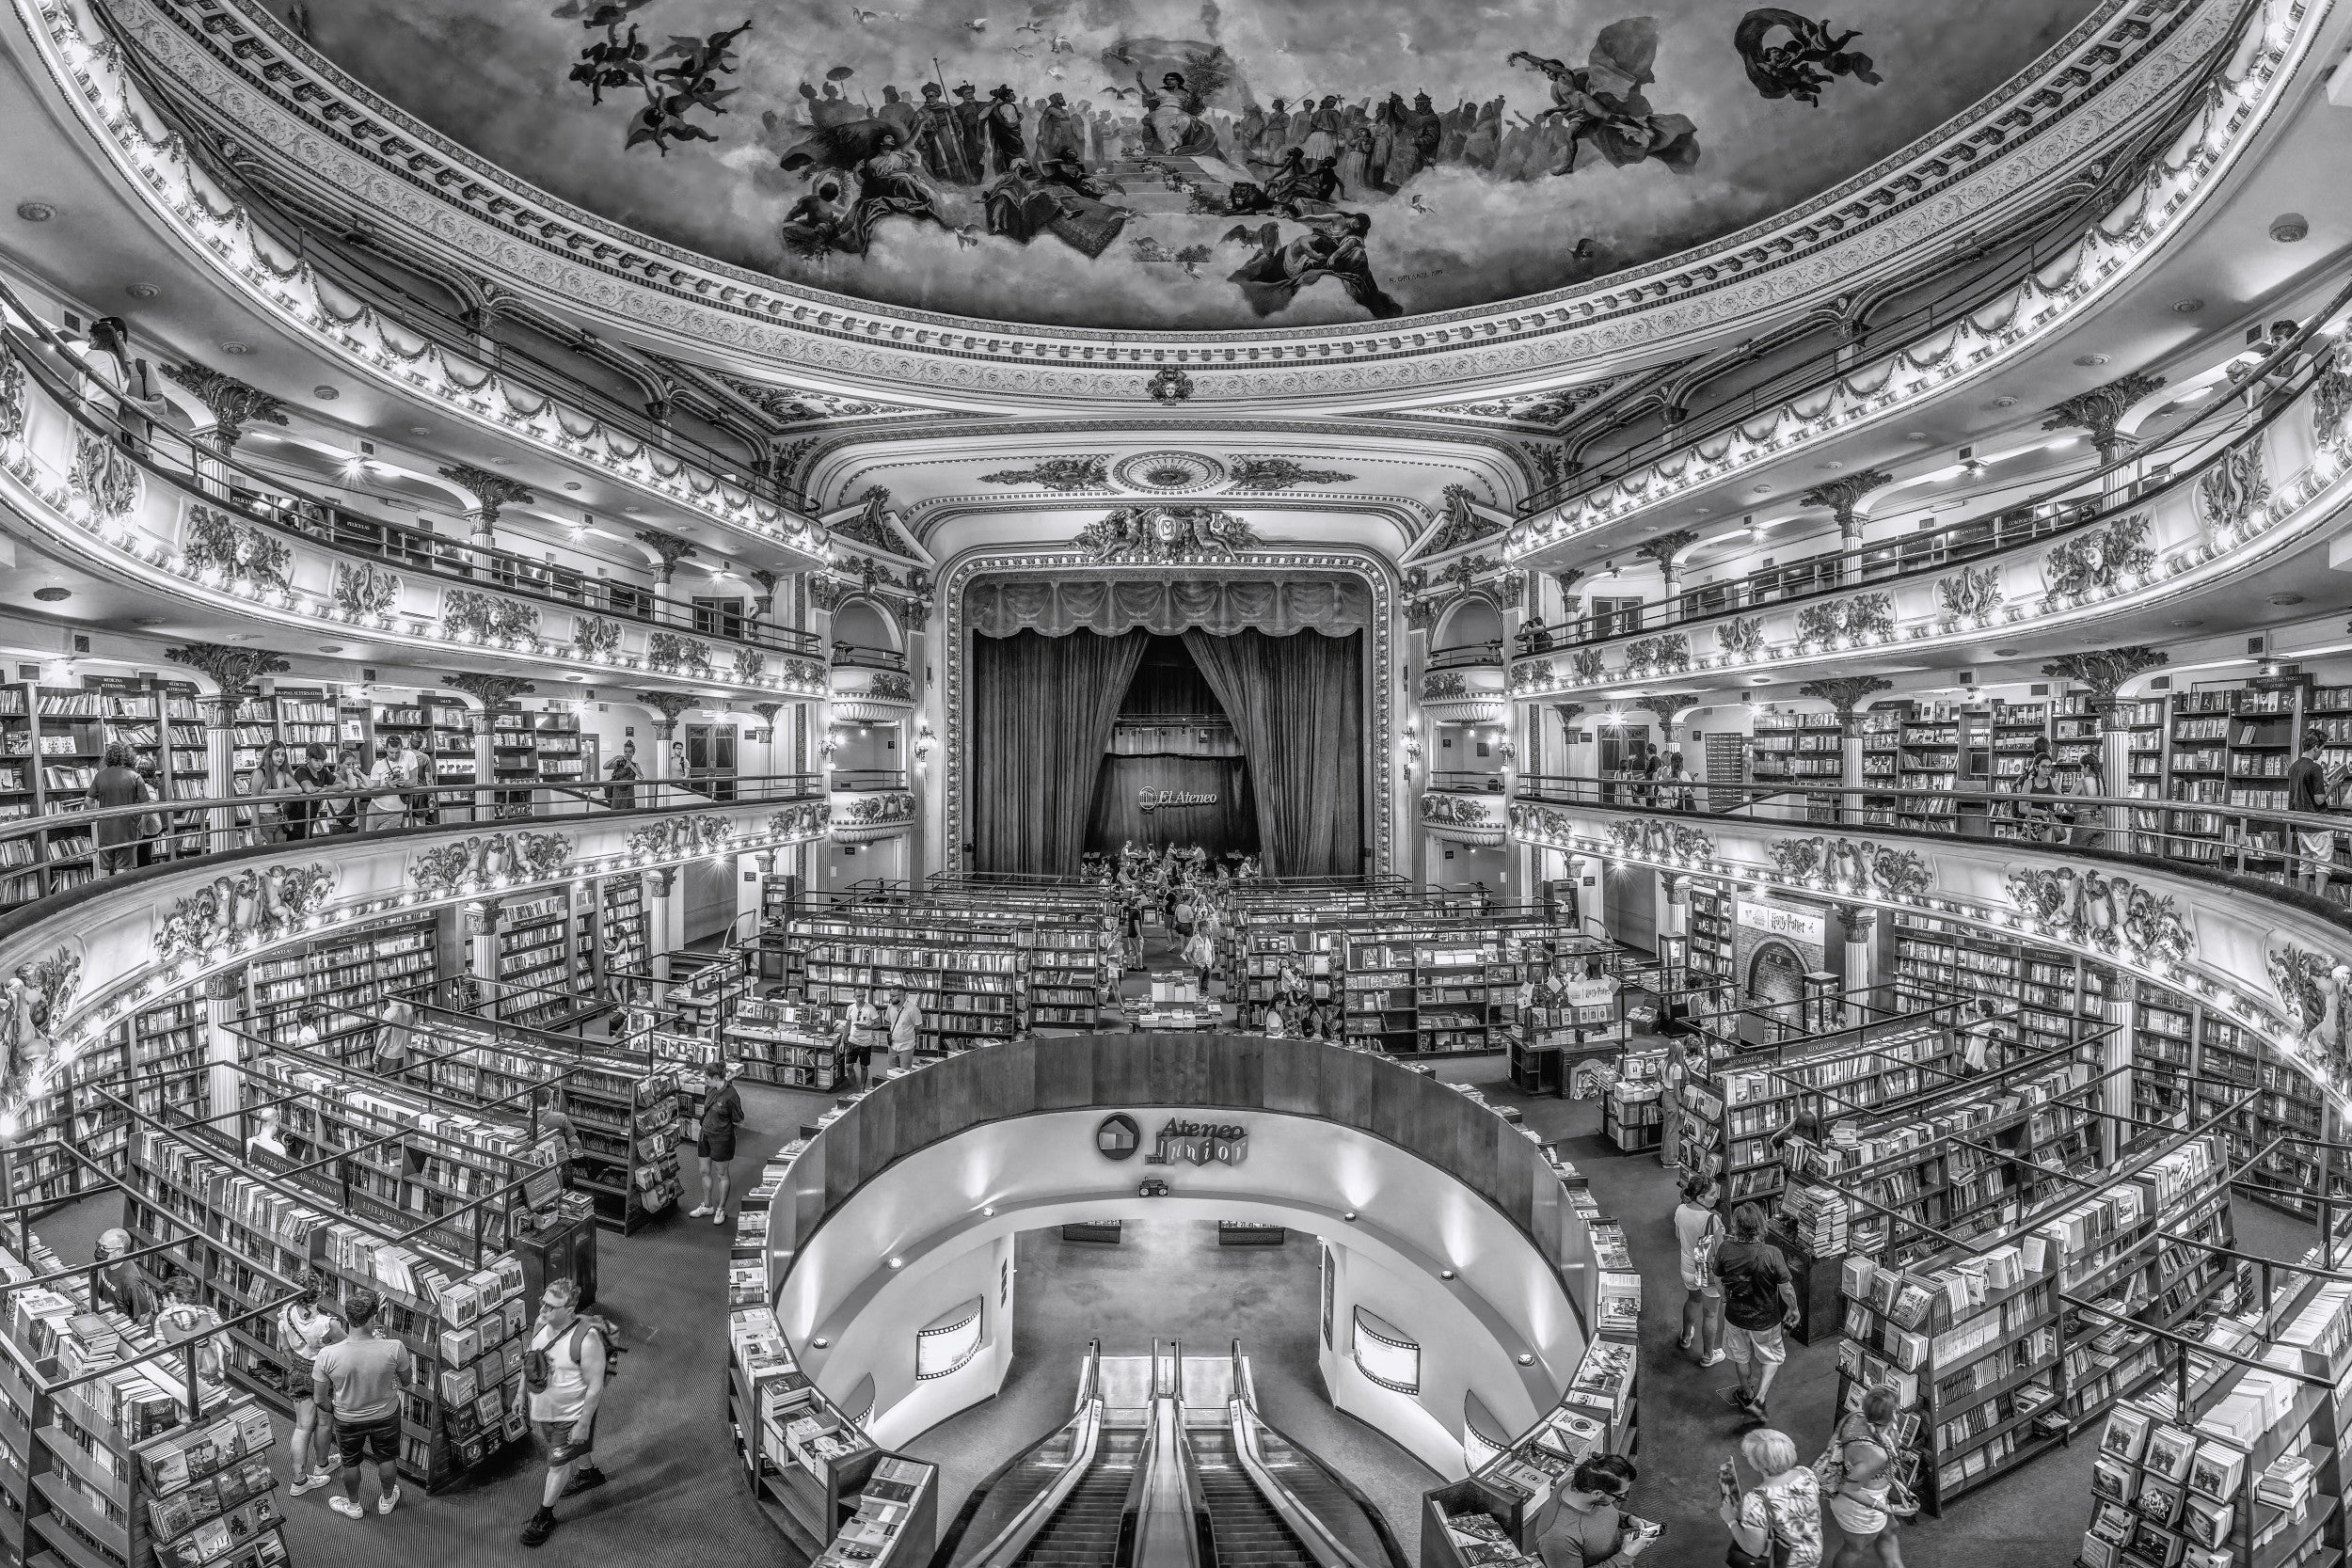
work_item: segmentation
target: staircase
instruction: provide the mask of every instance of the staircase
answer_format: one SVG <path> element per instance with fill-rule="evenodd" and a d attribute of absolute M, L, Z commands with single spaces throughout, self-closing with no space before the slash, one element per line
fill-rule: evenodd
<path fill-rule="evenodd" d="M 1316 1560 L 1266 1500 L 1234 1456 L 1230 1432 L 1199 1429 L 1188 1435 L 1200 1484 L 1207 1500 L 1218 1568 L 1314 1568 Z"/>
<path fill-rule="evenodd" d="M 1136 1430 L 1106 1430 L 1100 1434 L 1095 1460 L 1034 1538 L 1019 1560 L 1025 1567 L 1055 1565 L 1058 1568 L 1108 1568 L 1116 1553 L 1123 1509 L 1128 1497 L 1144 1433 Z"/>

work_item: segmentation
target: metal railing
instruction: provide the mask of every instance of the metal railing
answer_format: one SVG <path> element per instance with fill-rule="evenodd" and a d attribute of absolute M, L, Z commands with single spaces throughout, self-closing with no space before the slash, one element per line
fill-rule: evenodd
<path fill-rule="evenodd" d="M 903 791 L 908 787 L 906 769 L 900 768 L 836 769 L 824 775 L 829 788 L 834 791 L 866 792 L 881 791 Z"/>
<path fill-rule="evenodd" d="M 740 620 L 740 634 L 726 635 L 713 617 L 657 594 L 650 586 L 614 583 L 505 549 L 445 538 L 433 531 L 359 514 L 344 503 L 310 493 L 220 447 L 202 444 L 123 404 L 121 396 L 86 373 L 72 350 L 0 282 L 0 340 L 27 374 L 81 429 L 108 440 L 153 479 L 222 514 L 353 555 L 356 565 L 376 561 L 451 582 L 610 616 L 652 627 L 803 657 L 820 657 L 822 644 L 813 633 Z M 53 353 L 72 369 L 70 374 L 50 359 Z"/>
<path fill-rule="evenodd" d="M 899 650 L 866 647 L 836 641 L 831 645 L 829 661 L 832 668 L 862 668 L 901 673 L 907 672 L 908 666 L 905 654 Z"/>
<path fill-rule="evenodd" d="M 1500 794 L 1505 789 L 1505 783 L 1500 765 L 1494 769 L 1435 769 L 1429 772 L 1426 788 L 1435 791 L 1476 792 Z"/>
<path fill-rule="evenodd" d="M 1503 645 L 1501 640 L 1487 642 L 1438 650 L 1431 653 L 1424 666 L 1425 672 L 1457 668 L 1500 667 L 1504 663 Z"/>
<path fill-rule="evenodd" d="M 2191 868 L 2285 893 L 2280 883 L 2331 878 L 2338 835 L 2352 834 L 2352 814 L 2310 814 L 2203 801 L 2150 800 L 2089 794 L 2037 795 L 1986 787 L 1976 791 L 1908 789 L 1881 785 L 1696 782 L 1669 789 L 1634 779 L 1534 774 L 1520 778 L 1512 798 L 1519 802 L 1637 812 L 1696 821 L 1729 818 L 1799 827 L 1839 826 L 1940 841 L 1992 838 L 2115 862 L 2162 862 L 2167 870 Z M 2280 777 L 2248 777 L 2239 783 L 2272 789 L 2284 788 Z M 1688 807 L 1674 802 L 1677 794 L 1692 799 Z M 2328 906 L 2344 919 L 2342 905 Z M 2352 887 L 2352 870 L 2341 879 Z"/>

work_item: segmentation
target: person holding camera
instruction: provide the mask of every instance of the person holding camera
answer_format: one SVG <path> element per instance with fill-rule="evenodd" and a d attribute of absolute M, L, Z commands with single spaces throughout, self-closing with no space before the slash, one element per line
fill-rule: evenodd
<path fill-rule="evenodd" d="M 1576 1466 L 1537 1546 L 1545 1568 L 1595 1568 L 1603 1563 L 1627 1563 L 1638 1558 L 1659 1540 L 1661 1528 L 1653 1522 L 1629 1517 L 1622 1507 L 1637 1476 L 1633 1465 L 1622 1455 L 1603 1452 L 1585 1459 Z"/>
<path fill-rule="evenodd" d="M 323 1351 L 344 1337 L 343 1323 L 323 1302 L 331 1280 L 324 1273 L 311 1269 L 302 1278 L 300 1291 L 281 1307 L 278 1317 L 278 1339 L 288 1357 L 288 1392 L 294 1397 L 293 1477 L 289 1496 L 297 1497 L 333 1482 L 332 1419 L 322 1419 L 321 1406 L 315 1396 L 316 1359 Z"/>
<path fill-rule="evenodd" d="M 1740 1442 L 1740 1458 L 1760 1479 L 1754 1488 L 1741 1492 L 1735 1462 L 1726 1460 L 1719 1470 L 1720 1491 L 1719 1515 L 1732 1537 L 1725 1560 L 1728 1568 L 1820 1568 L 1823 1549 L 1820 1486 L 1813 1471 L 1799 1463 L 1795 1443 L 1783 1432 L 1761 1427 L 1747 1433 Z"/>

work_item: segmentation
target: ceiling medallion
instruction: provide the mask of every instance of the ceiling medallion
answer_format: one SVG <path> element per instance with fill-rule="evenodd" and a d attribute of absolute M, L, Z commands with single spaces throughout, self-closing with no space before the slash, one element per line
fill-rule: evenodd
<path fill-rule="evenodd" d="M 1224 483 L 1228 473 L 1223 464 L 1207 455 L 1184 451 L 1160 451 L 1138 453 L 1122 459 L 1112 468 L 1112 478 L 1123 488 L 1168 494 L 1203 490 Z"/>

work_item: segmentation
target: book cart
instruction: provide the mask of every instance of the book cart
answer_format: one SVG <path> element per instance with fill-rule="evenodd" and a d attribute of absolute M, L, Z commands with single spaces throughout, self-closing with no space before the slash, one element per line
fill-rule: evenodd
<path fill-rule="evenodd" d="M 65 1265 L 24 1223 L 27 1204 L 8 1206 L 15 1227 L 0 1243 L 0 1548 L 8 1561 L 52 1568 L 139 1568 L 167 1563 L 215 1568 L 282 1568 L 291 1561 L 270 1454 L 275 1439 L 267 1411 L 215 1375 L 222 1343 L 277 1311 L 276 1291 L 262 1305 L 229 1313 L 186 1338 L 171 1343 L 120 1313 L 94 1307 L 89 1280 L 98 1264 Z M 183 1243 L 135 1252 L 136 1265 L 199 1261 Z"/>
<path fill-rule="evenodd" d="M 1955 1499 L 2057 1445 L 2162 1374 L 2161 1334 L 2231 1306 L 2243 1282 L 2232 1259 L 2228 1169 L 2219 1139 L 2201 1130 L 2153 1132 L 2137 1140 L 2113 1166 L 2029 1209 L 1993 1233 L 1947 1244 L 1903 1267 L 1883 1267 L 1857 1253 L 1845 1263 L 1837 1410 L 1853 1410 L 1870 1386 L 1891 1386 L 1899 1400 L 1899 1461 L 1927 1511 L 1938 1514 Z"/>
<path fill-rule="evenodd" d="M 2201 1335 L 2165 1333 L 2173 1359 L 2172 1374 L 2108 1412 L 2092 1473 L 2093 1502 L 2078 1561 L 2086 1568 L 2242 1565 L 2254 1568 L 2341 1563 L 2345 1542 L 2344 1439 L 2352 1433 L 2352 1277 L 2319 1265 L 2316 1249 L 2299 1265 L 2264 1263 L 2249 1308 L 2213 1323 Z"/>
<path fill-rule="evenodd" d="M 444 1177 L 487 1153 L 372 1115 L 365 1106 L 303 1086 L 313 1070 L 286 1069 L 284 1077 L 247 1075 L 246 1113 L 275 1101 L 288 1132 L 284 1153 L 247 1132 L 242 1148 L 221 1124 L 234 1116 L 249 1130 L 262 1124 L 238 1111 L 172 1126 L 144 1120 L 134 1137 L 125 1190 L 124 1226 L 138 1243 L 170 1239 L 191 1248 L 203 1299 L 226 1316 L 279 1300 L 307 1271 L 326 1275 L 338 1299 L 364 1287 L 385 1303 L 378 1324 L 414 1355 L 414 1379 L 403 1391 L 399 1466 L 429 1491 L 447 1486 L 525 1435 L 520 1368 L 528 1314 L 524 1272 L 506 1241 L 528 1203 L 555 1204 L 559 1173 L 549 1164 L 508 1161 L 497 1174 L 505 1178 L 415 1224 L 415 1214 L 383 1196 L 382 1174 L 423 1147 L 427 1170 Z M 227 1366 L 232 1379 L 281 1411 L 292 1410 L 294 1375 L 271 1314 L 253 1317 L 232 1335 Z"/>

